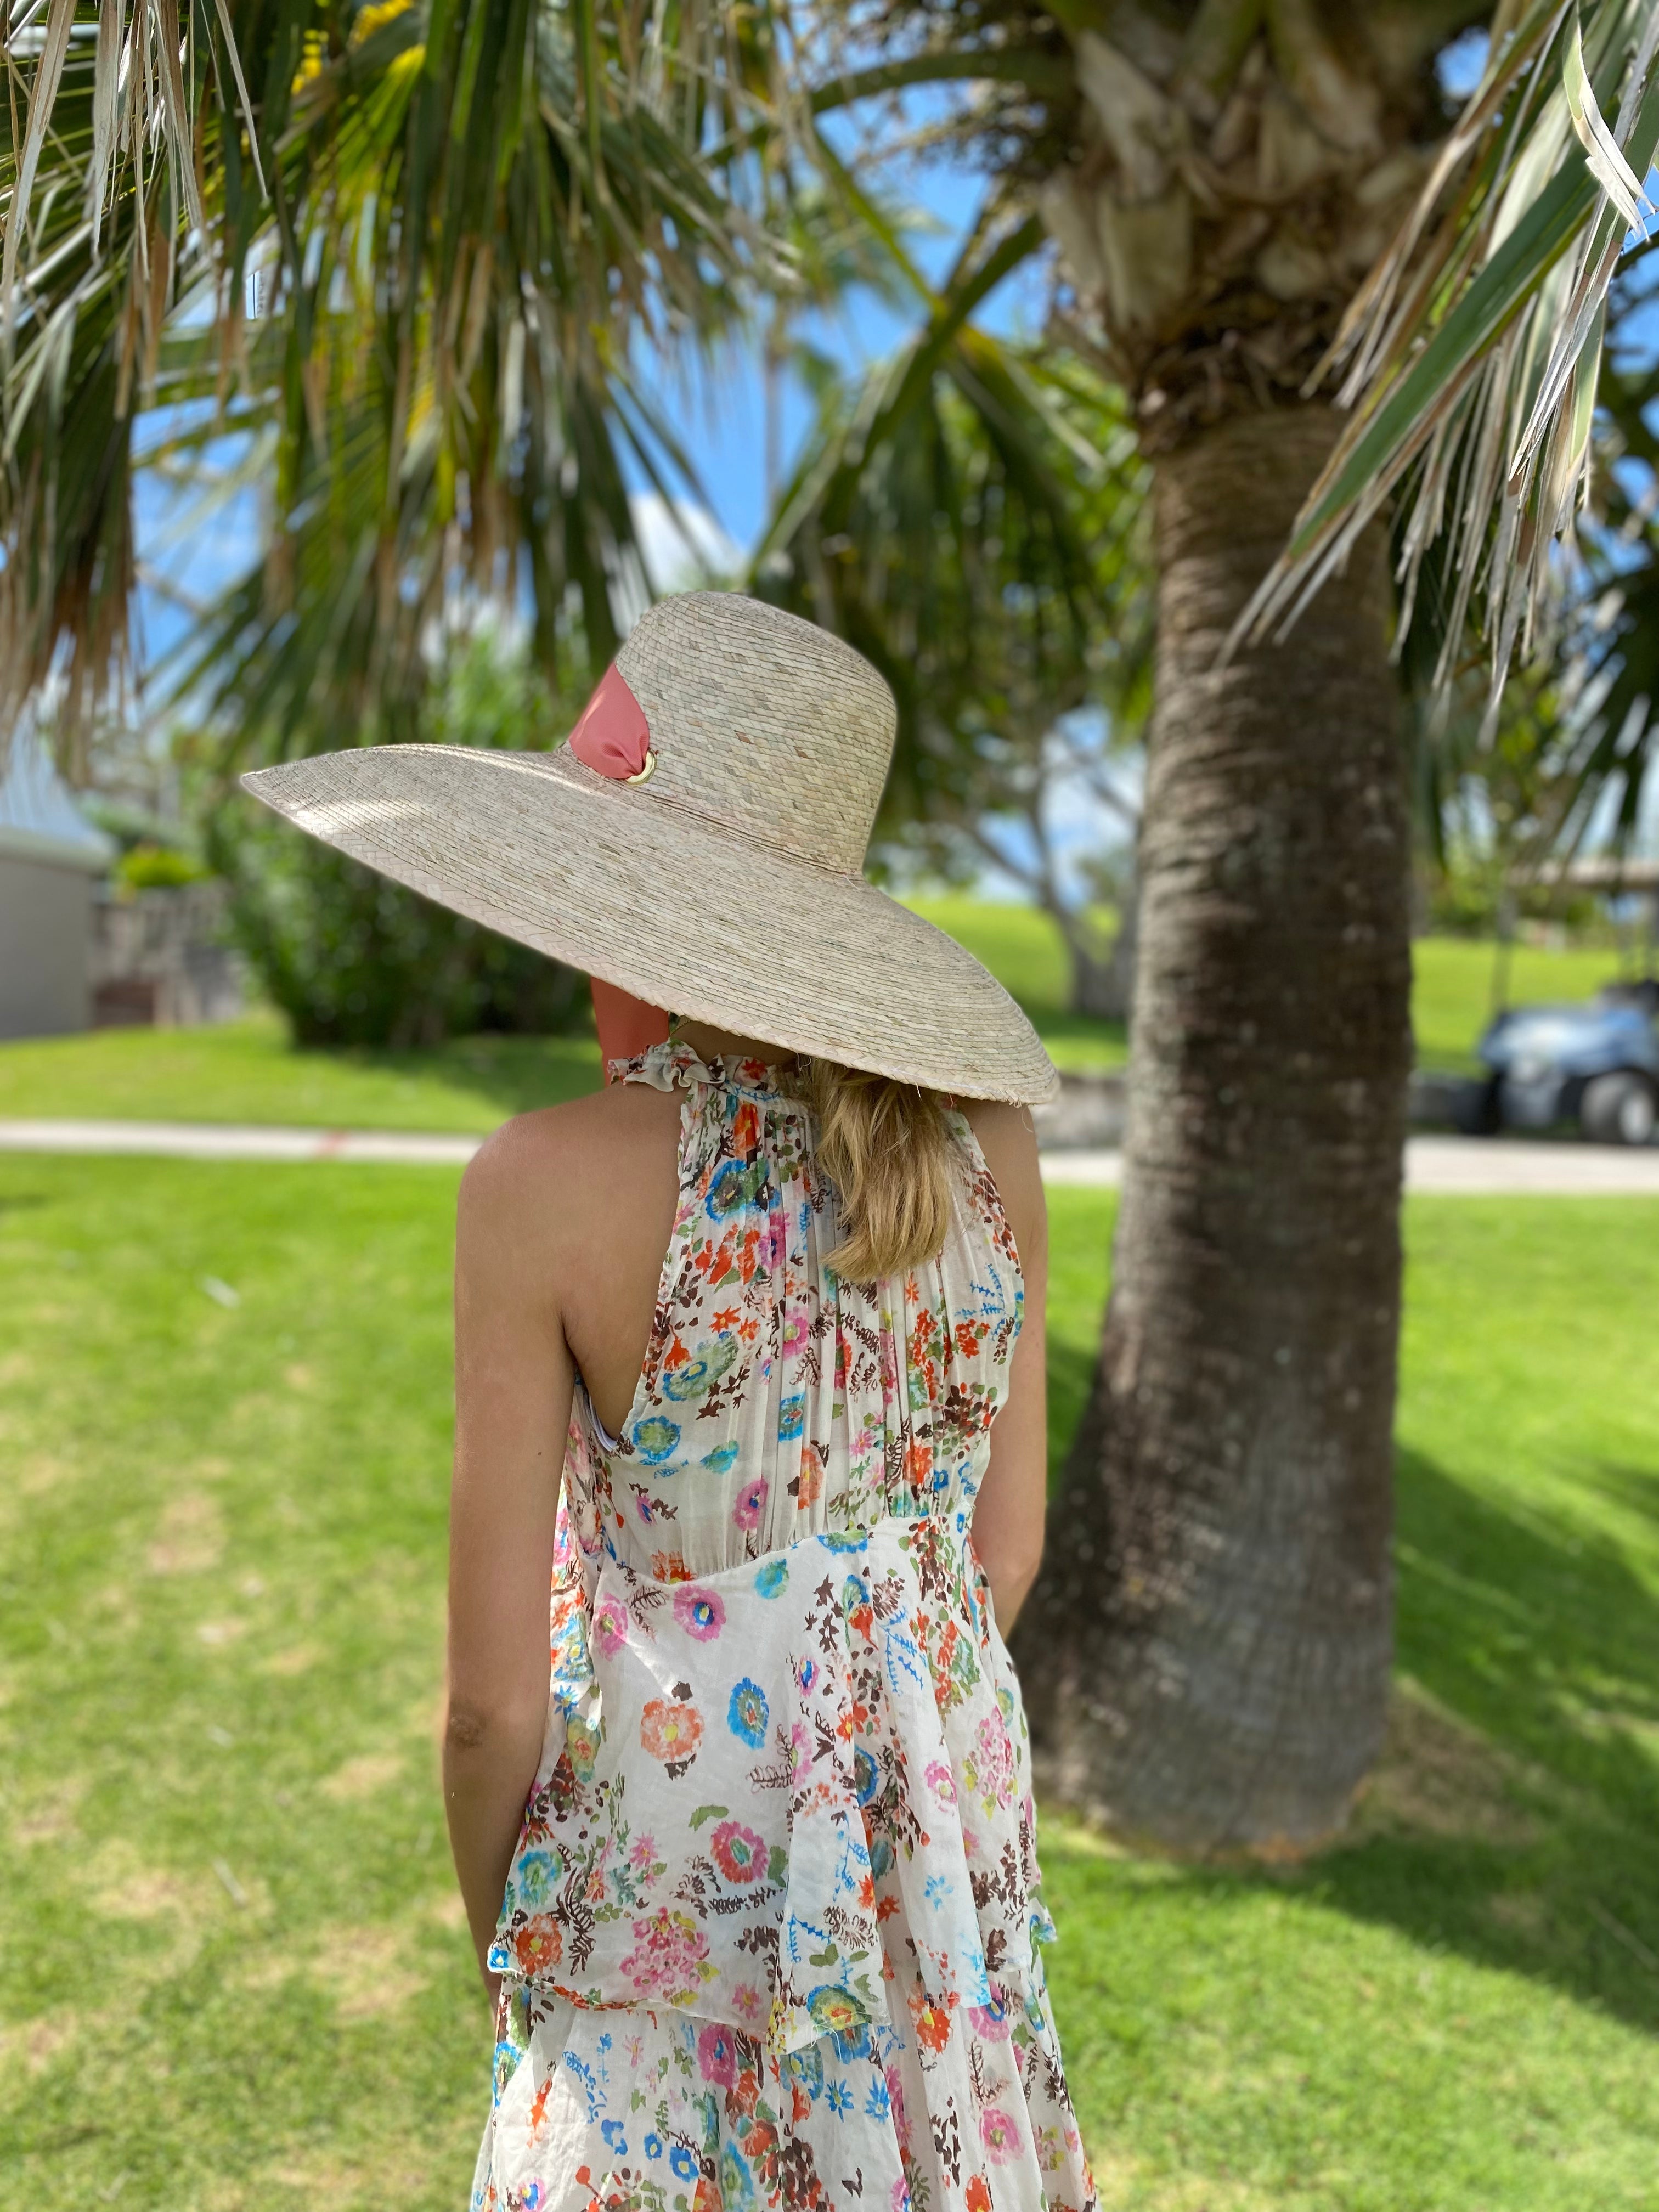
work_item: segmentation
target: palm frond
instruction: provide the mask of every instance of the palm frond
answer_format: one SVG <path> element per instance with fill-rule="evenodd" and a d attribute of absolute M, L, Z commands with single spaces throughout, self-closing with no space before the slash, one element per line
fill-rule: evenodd
<path fill-rule="evenodd" d="M 1399 534 L 1405 629 L 1430 548 L 1443 545 L 1457 596 L 1435 678 L 1443 689 L 1458 664 L 1467 612 L 1476 611 L 1490 647 L 1493 711 L 1514 656 L 1536 644 L 1556 574 L 1555 547 L 1572 537 L 1575 515 L 1587 495 L 1607 290 L 1632 223 L 1645 211 L 1643 183 L 1659 147 L 1659 6 L 1644 0 L 1507 0 L 1498 9 L 1485 71 L 1402 230 L 1355 298 L 1324 368 L 1346 369 L 1338 399 L 1353 411 L 1283 554 L 1247 607 L 1234 637 L 1284 635 L 1383 503 L 1402 487 L 1407 515 Z"/>
<path fill-rule="evenodd" d="M 527 593 L 549 649 L 573 591 L 595 652 L 614 641 L 617 577 L 635 562 L 611 402 L 641 351 L 711 343 L 741 315 L 744 289 L 780 261 L 766 214 L 781 185 L 764 161 L 738 153 L 711 164 L 710 143 L 739 144 L 767 111 L 769 12 L 720 0 L 675 0 L 647 12 L 621 0 L 48 0 L 42 38 L 7 58 L 26 100 L 0 133 L 0 731 L 28 690 L 66 659 L 76 696 L 119 685 L 126 672 L 132 421 L 137 410 L 240 394 L 276 436 L 270 561 L 225 606 L 215 696 L 303 699 L 349 711 L 368 686 L 416 684 L 437 615 L 456 592 Z"/>
<path fill-rule="evenodd" d="M 952 270 L 933 288 L 894 245 L 896 264 L 927 311 L 911 337 L 860 380 L 818 368 L 819 413 L 754 559 L 752 588 L 845 635 L 884 672 L 899 703 L 899 739 L 878 836 L 898 834 L 906 823 L 963 827 L 985 805 L 1005 804 L 1010 763 L 1069 709 L 1095 700 L 1133 721 L 1146 706 L 1151 599 L 1140 475 L 1121 402 L 1072 359 L 998 340 L 970 321 L 974 309 L 1036 243 L 1031 226 L 1000 222 L 993 213 L 966 242 Z"/>

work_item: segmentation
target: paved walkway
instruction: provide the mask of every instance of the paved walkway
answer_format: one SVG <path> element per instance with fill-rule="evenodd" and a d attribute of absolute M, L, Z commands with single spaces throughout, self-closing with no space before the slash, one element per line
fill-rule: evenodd
<path fill-rule="evenodd" d="M 286 1127 L 111 1121 L 0 1119 L 0 1152 L 70 1154 L 117 1154 L 245 1162 L 339 1162 L 464 1165 L 483 1141 L 480 1136 L 374 1131 L 331 1131 Z M 1485 1140 L 1444 1136 L 1416 1136 L 1407 1145 L 1407 1184 L 1413 1191 L 1472 1194 L 1659 1195 L 1659 1146 L 1642 1150 L 1504 1139 Z M 1047 1152 L 1042 1159 L 1044 1178 L 1054 1186 L 1113 1188 L 1121 1181 L 1121 1155 L 1114 1150 Z"/>

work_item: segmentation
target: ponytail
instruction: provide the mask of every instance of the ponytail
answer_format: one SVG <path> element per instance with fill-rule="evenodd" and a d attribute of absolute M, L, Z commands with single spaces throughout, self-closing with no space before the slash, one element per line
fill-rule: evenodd
<path fill-rule="evenodd" d="M 905 1272 L 940 1252 L 949 1227 L 952 1141 L 943 1096 L 938 1092 L 827 1060 L 805 1060 L 805 1093 L 817 1121 L 817 1159 L 839 1197 L 843 1236 L 825 1264 L 848 1281 L 865 1283 Z"/>

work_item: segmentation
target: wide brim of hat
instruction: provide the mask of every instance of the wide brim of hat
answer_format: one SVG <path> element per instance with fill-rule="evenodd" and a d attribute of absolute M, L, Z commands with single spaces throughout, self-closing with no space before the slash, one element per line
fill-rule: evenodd
<path fill-rule="evenodd" d="M 658 1006 L 778 1047 L 964 1097 L 1036 1103 L 1054 1095 L 1060 1079 L 1029 1020 L 996 979 L 957 942 L 860 878 L 812 864 L 638 787 L 611 782 L 562 751 L 545 755 L 410 744 L 317 755 L 245 775 L 247 790 L 309 834 L 448 908 Z"/>

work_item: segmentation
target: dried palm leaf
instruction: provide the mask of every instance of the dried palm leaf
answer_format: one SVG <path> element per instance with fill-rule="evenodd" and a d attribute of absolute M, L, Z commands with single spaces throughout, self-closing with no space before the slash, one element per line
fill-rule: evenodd
<path fill-rule="evenodd" d="M 1408 220 L 1356 298 L 1322 370 L 1348 365 L 1340 398 L 1354 410 L 1281 556 L 1247 607 L 1233 638 L 1283 634 L 1383 503 L 1403 486 L 1407 510 L 1399 536 L 1405 632 L 1423 562 L 1443 536 L 1455 544 L 1455 600 L 1435 679 L 1443 690 L 1459 660 L 1466 614 L 1474 607 L 1490 647 L 1493 708 L 1515 653 L 1536 642 L 1558 573 L 1555 553 L 1586 493 L 1607 293 L 1631 227 L 1650 210 L 1643 182 L 1659 149 L 1659 0 L 1509 0 L 1498 11 L 1484 73 Z"/>

